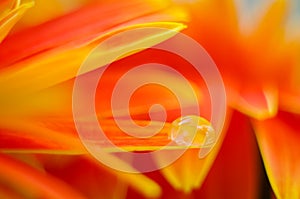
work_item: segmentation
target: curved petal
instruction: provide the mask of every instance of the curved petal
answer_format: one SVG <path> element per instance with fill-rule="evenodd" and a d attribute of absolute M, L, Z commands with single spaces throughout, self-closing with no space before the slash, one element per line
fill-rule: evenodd
<path fill-rule="evenodd" d="M 21 4 L 22 5 L 15 5 L 12 10 L 7 13 L 4 13 L 4 15 L 0 15 L 0 44 L 2 41 L 7 35 L 16 23 L 19 21 L 26 11 L 34 5 L 33 1 L 29 1 L 29 2 Z"/>
<path fill-rule="evenodd" d="M 229 93 L 231 106 L 245 114 L 249 116 L 260 120 L 272 117 L 277 114 L 278 100 L 278 93 L 277 88 L 264 86 L 266 87 L 264 88 L 254 88 L 256 87 L 248 88 L 241 88 L 237 93 L 233 90 L 232 89 Z"/>
<path fill-rule="evenodd" d="M 294 58 L 293 52 L 285 37 L 285 26 L 286 20 L 285 16 L 288 10 L 288 1 L 282 0 L 272 1 L 263 14 L 259 22 L 252 32 L 246 35 L 239 29 L 234 1 L 228 1 L 219 2 L 215 1 L 202 1 L 198 3 L 190 10 L 192 14 L 190 27 L 185 32 L 192 36 L 206 49 L 216 63 L 222 75 L 229 97 L 230 106 L 248 115 L 257 119 L 263 119 L 272 117 L 277 113 L 279 85 L 284 83 L 289 78 Z"/>
<path fill-rule="evenodd" d="M 206 157 L 201 159 L 198 157 L 199 149 L 188 149 L 182 156 L 169 166 L 162 169 L 160 171 L 163 175 L 174 188 L 174 189 L 179 190 L 189 195 L 193 190 L 198 188 L 202 185 L 220 149 L 227 130 L 227 126 L 231 118 L 231 114 L 228 112 L 226 123 L 218 141 L 210 153 Z"/>
<path fill-rule="evenodd" d="M 110 31 L 114 28 L 151 14 L 158 13 L 162 10 L 166 9 L 167 5 L 164 3 L 159 3 L 152 5 L 147 4 L 140 0 L 125 1 L 110 1 L 103 3 L 96 3 L 73 12 L 43 24 L 26 29 L 9 36 L 0 46 L 1 67 L 7 66 L 36 54 L 50 50 L 57 47 L 61 48 L 64 47 L 73 48 L 85 45 L 102 35 L 106 31 Z M 126 12 L 119 13 L 120 10 L 126 10 Z"/>
<path fill-rule="evenodd" d="M 276 118 L 270 119 L 263 121 L 253 121 L 257 138 L 264 162 L 270 182 L 277 198 L 283 199 L 286 198 L 292 199 L 296 199 L 300 197 L 300 162 L 299 155 L 300 149 L 299 144 L 300 140 L 299 127 L 300 116 L 289 113 L 280 112 Z"/>
<path fill-rule="evenodd" d="M 136 38 L 123 38 L 123 42 L 118 45 L 111 44 L 109 51 L 105 51 L 104 56 L 105 58 L 111 53 L 115 53 L 116 49 L 118 53 L 121 50 L 125 52 L 140 45 L 146 45 L 150 47 L 167 39 L 174 36 L 174 32 L 179 31 L 185 28 L 185 25 L 180 23 L 164 22 L 152 23 L 140 24 L 123 28 L 117 31 L 113 31 L 100 36 L 97 41 L 90 45 L 79 48 L 61 52 L 62 51 L 49 52 L 45 54 L 40 54 L 37 56 L 11 66 L 0 71 L 0 79 L 1 85 L 7 85 L 5 87 L 1 86 L 1 92 L 8 94 L 14 90 L 18 90 L 18 92 L 12 92 L 16 94 L 23 92 L 29 93 L 41 90 L 62 82 L 73 78 L 77 76 L 78 69 L 86 57 L 96 45 L 102 41 L 107 37 L 124 31 L 138 28 L 149 27 L 166 28 L 161 31 L 154 32 L 147 35 L 141 35 Z M 90 70 L 93 70 L 106 64 L 110 63 L 111 59 L 101 59 L 97 66 L 93 66 Z M 96 59 L 104 55 L 98 55 L 97 55 Z M 25 82 L 20 83 L 21 79 Z M 37 78 L 30 78 L 32 77 L 39 77 Z M 60 64 L 64 63 L 64 65 Z"/>

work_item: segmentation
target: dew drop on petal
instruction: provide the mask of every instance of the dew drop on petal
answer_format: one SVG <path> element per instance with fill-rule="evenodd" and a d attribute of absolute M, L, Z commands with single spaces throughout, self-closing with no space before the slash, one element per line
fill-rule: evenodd
<path fill-rule="evenodd" d="M 216 141 L 216 134 L 210 122 L 203 118 L 195 115 L 187 115 L 189 116 L 185 116 L 178 118 L 172 122 L 171 130 L 169 135 L 169 139 L 173 141 L 178 145 L 182 146 L 186 146 L 204 148 L 211 147 Z"/>

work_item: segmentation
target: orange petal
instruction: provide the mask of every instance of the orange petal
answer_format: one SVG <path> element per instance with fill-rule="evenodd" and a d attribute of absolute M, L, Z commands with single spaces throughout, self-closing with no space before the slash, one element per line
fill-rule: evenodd
<path fill-rule="evenodd" d="M 18 6 L 19 6 L 20 2 L 15 0 L 2 0 L 0 3 L 0 18 L 4 17 L 4 16 L 14 8 Z"/>
<path fill-rule="evenodd" d="M 12 189 L 16 192 L 22 194 L 24 198 L 28 197 L 39 198 L 39 197 L 46 198 L 62 198 L 60 199 L 67 198 L 84 198 L 82 195 L 60 180 L 50 175 L 48 175 L 40 171 L 35 169 L 30 166 L 7 155 L 0 154 L 0 172 L 1 180 L 5 182 Z"/>
<path fill-rule="evenodd" d="M 277 89 L 272 87 L 266 87 L 265 85 L 265 88 L 258 88 L 254 87 L 246 88 L 248 87 L 243 88 L 237 93 L 234 92 L 234 90 L 230 90 L 229 94 L 231 106 L 245 114 L 256 119 L 262 120 L 263 119 L 267 118 L 272 117 L 277 113 L 278 103 L 278 98 Z"/>
<path fill-rule="evenodd" d="M 89 198 L 93 196 L 106 198 L 117 194 L 118 198 L 125 194 L 128 184 L 137 191 L 147 197 L 156 197 L 160 195 L 161 191 L 160 187 L 153 181 L 147 177 L 141 174 L 130 174 L 116 171 L 105 166 L 90 156 L 69 156 L 71 153 L 61 153 L 66 155 L 59 155 L 53 150 L 50 155 L 39 155 L 38 163 L 42 163 L 43 167 L 49 174 L 53 175 L 66 182 L 73 188 L 76 187 L 76 190 L 79 191 Z M 18 158 L 24 159 L 27 154 L 31 152 L 38 153 L 48 153 L 43 150 L 12 150 L 8 152 L 14 152 Z M 122 165 L 123 167 L 130 167 L 129 163 L 119 161 L 115 164 Z M 26 163 L 35 166 L 35 162 L 29 159 L 25 159 Z M 103 154 L 106 155 L 107 160 L 117 161 L 108 154 Z M 2 193 L 5 194 L 9 194 L 10 189 L 9 189 Z M 97 173 L 102 177 L 95 178 Z M 0 185 L 0 196 L 1 194 L 1 183 Z M 92 171 L 92 174 L 86 171 Z M 109 179 L 110 183 L 108 185 L 107 183 Z M 111 185 L 115 183 L 115 187 Z M 12 193 L 16 193 L 15 189 Z M 57 173 L 58 170 L 62 173 Z"/>
<path fill-rule="evenodd" d="M 201 159 L 198 157 L 199 149 L 189 149 L 185 151 L 183 155 L 173 163 L 167 167 L 160 170 L 163 175 L 174 188 L 174 189 L 182 191 L 186 193 L 191 193 L 195 189 L 199 188 L 202 184 L 219 151 L 226 133 L 227 127 L 231 116 L 227 116 L 227 123 L 226 123 L 218 141 L 214 147 L 211 151 L 206 157 Z"/>
<path fill-rule="evenodd" d="M 300 119 L 299 115 L 296 115 L 289 113 L 280 112 L 276 118 L 263 121 L 253 121 L 257 138 L 264 162 L 269 179 L 274 192 L 277 198 L 283 198 L 296 199 L 300 197 L 300 164 L 299 153 L 300 149 L 299 145 L 300 139 L 299 128 L 299 123 Z"/>
<path fill-rule="evenodd" d="M 2 183 L 0 183 L 0 197 L 3 198 L 18 199 L 22 199 L 22 198 L 24 199 L 21 195 L 17 193 L 12 190 L 9 189 L 6 185 L 2 185 Z"/>
<path fill-rule="evenodd" d="M 55 48 L 71 44 L 72 48 L 80 46 L 98 37 L 103 34 L 103 32 L 125 23 L 143 16 L 157 12 L 166 7 L 165 3 L 160 3 L 153 5 L 146 4 L 142 1 L 138 0 L 132 0 L 134 1 L 119 2 L 110 1 L 105 3 L 97 3 L 69 14 L 43 24 L 19 32 L 10 36 L 1 44 L 0 48 L 1 66 L 7 66 L 18 61 L 26 58 L 35 54 Z M 126 10 L 126 12 L 119 13 L 120 10 Z"/>
<path fill-rule="evenodd" d="M 268 45 L 273 43 L 277 44 L 279 38 L 283 39 L 284 27 L 284 23 L 286 19 L 286 15 L 288 10 L 288 2 L 285 0 L 274 0 L 270 5 L 265 14 L 260 21 L 257 28 L 256 29 L 253 33 L 251 37 L 255 37 L 259 40 L 257 41 L 263 42 L 265 46 L 269 46 L 271 45 Z"/>
<path fill-rule="evenodd" d="M 10 107 L 9 111 L 16 108 L 12 115 L 8 118 L 0 123 L 2 129 L 0 139 L 3 140 L 1 148 L 11 151 L 20 151 L 22 148 L 30 151 L 36 150 L 44 153 L 85 153 L 80 144 L 72 117 L 72 85 L 73 81 L 70 81 L 52 88 L 47 89 L 35 95 L 29 95 L 21 101 Z M 169 142 L 168 135 L 171 124 L 167 122 L 165 123 L 157 121 L 153 121 L 153 128 L 163 126 L 163 129 L 156 135 L 150 139 L 134 139 L 120 130 L 112 119 L 112 115 L 110 109 L 110 97 L 104 96 L 95 101 L 102 108 L 98 111 L 99 115 L 99 120 L 103 130 L 112 141 L 118 146 L 130 151 L 135 150 L 154 150 L 159 148 Z M 151 86 L 139 95 L 137 102 L 132 103 L 129 108 L 135 120 L 134 121 L 137 125 L 144 126 L 150 122 L 148 112 L 148 108 L 155 102 L 166 105 L 167 121 L 172 121 L 180 116 L 180 108 L 178 103 L 173 103 L 175 97 L 170 95 L 164 90 L 160 90 L 156 88 L 154 94 Z M 178 90 L 182 93 L 182 100 L 189 106 L 193 106 L 196 104 L 191 104 L 189 99 L 190 93 L 185 93 L 186 90 L 184 86 L 178 86 Z M 109 94 L 110 90 L 107 86 L 111 84 L 112 76 L 108 76 L 108 82 L 104 82 L 104 89 L 99 93 Z M 163 78 L 167 78 L 177 83 L 182 83 L 171 74 L 160 73 Z M 94 127 L 87 122 L 84 126 L 86 131 L 93 130 Z M 22 116 L 16 113 L 22 109 Z M 151 95 L 145 99 L 145 93 Z M 23 120 L 17 117 L 28 118 Z M 159 91 L 159 97 L 155 97 Z M 160 75 L 156 72 L 155 75 Z"/>
<path fill-rule="evenodd" d="M 130 174 L 116 171 L 103 165 L 90 156 L 81 156 L 51 155 L 40 155 L 39 158 L 45 168 L 50 174 L 58 177 L 67 183 L 75 189 L 79 191 L 89 198 L 125 198 L 128 186 L 132 188 L 147 197 L 153 198 L 154 197 L 158 197 L 161 191 L 158 184 L 142 174 Z"/>
<path fill-rule="evenodd" d="M 86 151 L 78 138 L 77 134 L 70 134 L 68 131 L 61 129 L 58 131 L 48 128 L 40 124 L 36 121 L 29 120 L 13 119 L 10 118 L 6 120 L 2 119 L 0 121 L 0 141 L 1 139 L 0 145 L 1 151 L 5 151 L 26 152 L 23 150 L 30 151 L 38 151 L 46 153 L 65 153 L 69 154 L 78 153 L 86 153 Z"/>
<path fill-rule="evenodd" d="M 0 147 L 1 151 L 22 153 L 23 152 L 55 153 L 56 154 L 82 154 L 87 153 L 79 138 L 72 118 L 47 118 L 36 120 L 21 120 L 16 118 L 12 120 L 1 120 L 0 135 Z M 101 127 L 108 139 L 118 147 L 130 151 L 146 151 L 159 149 L 170 142 L 169 135 L 171 124 L 169 123 L 158 122 L 152 121 L 151 127 L 156 131 L 162 127 L 162 129 L 153 136 L 151 138 L 143 139 L 131 136 L 121 130 L 113 120 L 105 120 L 101 119 L 100 121 Z M 103 141 L 98 142 L 92 140 L 90 144 L 95 144 L 107 149 L 107 151 L 114 152 L 116 148 L 110 148 L 110 144 Z M 95 127 L 88 122 L 82 127 L 84 127 L 82 131 L 91 132 Z M 150 121 L 134 120 L 137 125 L 142 126 L 148 125 Z M 181 146 L 173 145 L 168 148 L 182 148 Z M 125 120 L 122 126 L 126 125 Z"/>
<path fill-rule="evenodd" d="M 300 114 L 300 103 L 299 105 L 300 98 L 300 94 L 297 88 L 296 90 L 292 91 L 284 90 L 280 92 L 279 107 L 281 110 L 297 114 Z M 298 86 L 298 83 L 297 85 L 294 86 Z"/>
<path fill-rule="evenodd" d="M 150 47 L 163 41 L 173 36 L 177 32 L 185 28 L 185 25 L 180 23 L 164 22 L 157 22 L 155 23 L 150 23 L 134 25 L 104 34 L 99 36 L 96 42 L 90 45 L 75 49 L 64 51 L 53 51 L 38 55 L 22 62 L 18 62 L 18 63 L 2 70 L 0 74 L 0 79 L 1 85 L 10 85 L 5 87 L 1 87 L 1 91 L 9 94 L 14 90 L 18 90 L 18 92 L 12 92 L 16 94 L 23 92 L 28 93 L 41 90 L 75 77 L 80 66 L 86 57 L 96 45 L 107 37 L 117 34 L 123 31 L 146 27 L 159 28 L 166 28 L 159 31 L 154 31 L 144 35 L 140 35 L 134 38 L 122 38 L 123 42 L 117 45 L 106 43 L 110 50 L 106 49 L 103 55 L 99 55 L 95 58 L 102 61 L 94 65 L 90 66 L 89 70 L 93 70 L 111 62 L 112 53 L 125 52 L 129 51 L 132 49 L 139 47 L 139 45 L 145 46 L 145 45 Z M 98 59 L 102 56 L 106 59 Z M 20 80 L 24 80 L 24 82 L 20 84 Z M 17 78 L 19 83 L 15 83 Z M 34 76 L 39 78 L 30 78 Z M 7 96 L 10 100 L 11 96 Z M 0 47 L 4 45 L 0 45 Z M 57 66 L 59 67 L 52 67 Z"/>
<path fill-rule="evenodd" d="M 289 112 L 291 112 L 296 114 L 300 114 L 300 103 L 299 105 L 300 97 L 300 87 L 299 89 L 300 80 L 300 37 L 290 48 L 293 53 L 293 59 L 295 60 L 293 65 L 293 69 L 289 72 L 288 73 L 289 75 L 285 82 L 281 84 L 281 89 L 279 95 L 279 103 L 280 109 Z"/>
<path fill-rule="evenodd" d="M 88 198 L 125 198 L 128 185 L 124 181 L 120 181 L 117 175 L 115 175 L 101 167 L 93 164 L 82 156 L 70 156 L 48 155 L 39 155 L 39 159 L 41 160 L 43 166 L 48 173 L 55 176 L 61 180 L 65 182 L 74 189 L 78 191 Z"/>
<path fill-rule="evenodd" d="M 34 0 L 35 4 L 35 5 L 30 11 L 25 14 L 15 27 L 13 31 L 20 31 L 20 30 L 30 26 L 34 26 L 45 22 L 58 17 L 71 11 L 79 7 L 81 3 L 82 4 L 85 3 L 84 0 L 76 0 L 72 1 L 73 5 L 73 6 L 64 1 L 54 0 Z M 82 2 L 77 2 L 80 1 Z"/>
<path fill-rule="evenodd" d="M 159 104 L 163 106 L 167 113 L 166 120 L 170 122 L 180 117 L 180 110 L 187 109 L 192 111 L 195 110 L 198 104 L 203 105 L 203 109 L 201 108 L 201 115 L 209 118 L 210 114 L 202 114 L 204 109 L 209 107 L 210 97 L 206 92 L 205 88 L 199 88 L 203 80 L 197 77 L 198 74 L 192 73 L 187 63 L 181 60 L 174 61 L 174 55 L 170 55 L 155 51 L 152 48 L 131 56 L 130 56 L 111 64 L 107 69 L 99 82 L 95 99 L 96 101 L 102 103 L 96 103 L 96 111 L 103 117 L 111 118 L 112 114 L 111 107 L 112 97 L 116 84 L 122 77 L 124 75 L 135 67 L 147 63 L 157 63 L 164 64 L 173 68 L 178 71 L 181 75 L 179 76 L 171 71 L 160 69 L 162 68 L 148 69 L 144 68 L 128 78 L 126 80 L 122 85 L 124 88 L 117 94 L 129 93 L 128 88 L 132 88 L 132 85 L 137 85 L 139 81 L 148 79 L 158 81 L 165 86 L 154 84 L 144 85 L 132 93 L 128 107 L 125 107 L 123 102 L 121 101 L 128 100 L 123 97 L 113 100 L 118 104 L 123 104 L 123 106 L 119 106 L 118 110 L 114 110 L 115 115 L 122 116 L 127 116 L 126 108 L 130 109 L 130 114 L 136 119 L 145 120 L 149 120 L 149 110 L 153 104 Z M 155 114 L 162 114 L 162 109 Z M 204 103 L 204 99 L 208 101 L 208 103 Z M 183 76 L 187 78 L 185 81 L 182 77 Z M 193 77 L 194 81 L 192 81 L 190 77 Z M 138 78 L 130 78 L 131 77 L 140 77 Z M 204 98 L 203 93 L 206 94 Z"/>
<path fill-rule="evenodd" d="M 195 1 L 186 6 L 189 10 L 191 15 L 190 20 L 191 20 L 190 27 L 187 31 L 189 35 L 193 35 L 193 38 L 200 38 L 202 43 L 199 43 L 205 47 L 205 43 L 210 42 L 216 42 L 214 41 L 210 41 L 204 40 L 205 37 L 216 36 L 214 31 L 217 31 L 219 36 L 223 39 L 228 36 L 229 33 L 236 33 L 238 30 L 238 22 L 236 6 L 234 0 L 226 0 L 222 1 L 213 0 L 209 1 Z M 219 30 L 222 30 L 222 34 L 219 34 Z M 208 34 L 209 31 L 213 35 Z"/>

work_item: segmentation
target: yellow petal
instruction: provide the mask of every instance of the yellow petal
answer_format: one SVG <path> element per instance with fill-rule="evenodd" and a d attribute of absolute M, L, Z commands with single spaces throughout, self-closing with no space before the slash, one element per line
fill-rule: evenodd
<path fill-rule="evenodd" d="M 257 28 L 256 28 L 251 37 L 256 37 L 259 41 L 257 42 L 263 42 L 265 46 L 269 46 L 271 47 L 272 46 L 268 45 L 273 43 L 277 44 L 277 40 L 283 36 L 284 28 L 284 24 L 286 17 L 287 12 L 288 4 L 286 0 L 276 0 L 271 3 L 271 4 L 265 14 L 260 21 Z"/>
<path fill-rule="evenodd" d="M 35 5 L 30 11 L 25 14 L 16 26 L 17 31 L 19 31 L 22 27 L 22 29 L 28 26 L 32 26 L 37 25 L 52 19 L 68 12 L 72 9 L 63 5 L 64 1 L 54 0 L 34 0 L 35 4 Z"/>
<path fill-rule="evenodd" d="M 1 151 L 7 151 L 26 152 L 25 150 L 30 151 L 39 151 L 45 153 L 49 152 L 53 153 L 78 154 L 87 153 L 85 149 L 76 135 L 77 134 L 70 134 L 69 132 L 55 131 L 49 128 L 45 128 L 45 126 L 40 124 L 39 122 L 26 119 L 8 118 L 1 118 L 0 122 L 1 145 Z"/>
<path fill-rule="evenodd" d="M 37 91 L 44 89 L 70 79 L 76 77 L 81 63 L 82 63 L 93 47 L 107 37 L 128 30 L 151 27 L 156 28 L 165 28 L 160 31 L 154 32 L 147 35 L 137 35 L 133 38 L 122 38 L 124 41 L 116 45 L 113 43 L 109 44 L 108 43 L 103 55 L 98 54 L 93 58 L 102 60 L 97 65 L 93 65 L 87 72 L 112 62 L 111 58 L 116 53 L 125 52 L 129 52 L 133 49 L 146 46 L 150 47 L 163 41 L 175 35 L 175 32 L 184 29 L 186 26 L 180 23 L 164 22 L 158 22 L 154 23 L 142 24 L 132 26 L 100 36 L 94 44 L 84 47 L 64 52 L 51 52 L 44 55 L 42 54 L 32 59 L 22 62 L 20 62 L 1 71 L 0 76 L 0 85 L 6 85 L 5 87 L 1 86 L 1 92 L 4 91 L 9 94 L 13 90 L 17 90 L 21 92 L 26 90 L 26 93 Z"/>
<path fill-rule="evenodd" d="M 9 32 L 18 21 L 19 21 L 26 11 L 34 5 L 34 3 L 33 1 L 29 1 L 29 2 L 21 4 L 22 5 L 16 5 L 16 8 L 13 9 L 9 12 L 3 16 L 0 16 L 0 44 L 5 37 L 6 37 Z"/>

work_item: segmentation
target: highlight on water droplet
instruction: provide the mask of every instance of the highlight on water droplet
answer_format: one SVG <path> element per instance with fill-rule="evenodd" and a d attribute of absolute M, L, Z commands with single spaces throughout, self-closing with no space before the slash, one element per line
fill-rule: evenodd
<path fill-rule="evenodd" d="M 215 131 L 212 126 L 211 123 L 204 118 L 199 116 L 193 115 L 187 115 L 189 116 L 185 116 L 178 118 L 172 122 L 171 131 L 170 129 L 169 139 L 173 140 L 177 145 L 184 146 L 188 146 L 196 148 L 207 148 L 212 147 L 215 143 L 217 139 L 217 137 Z"/>

